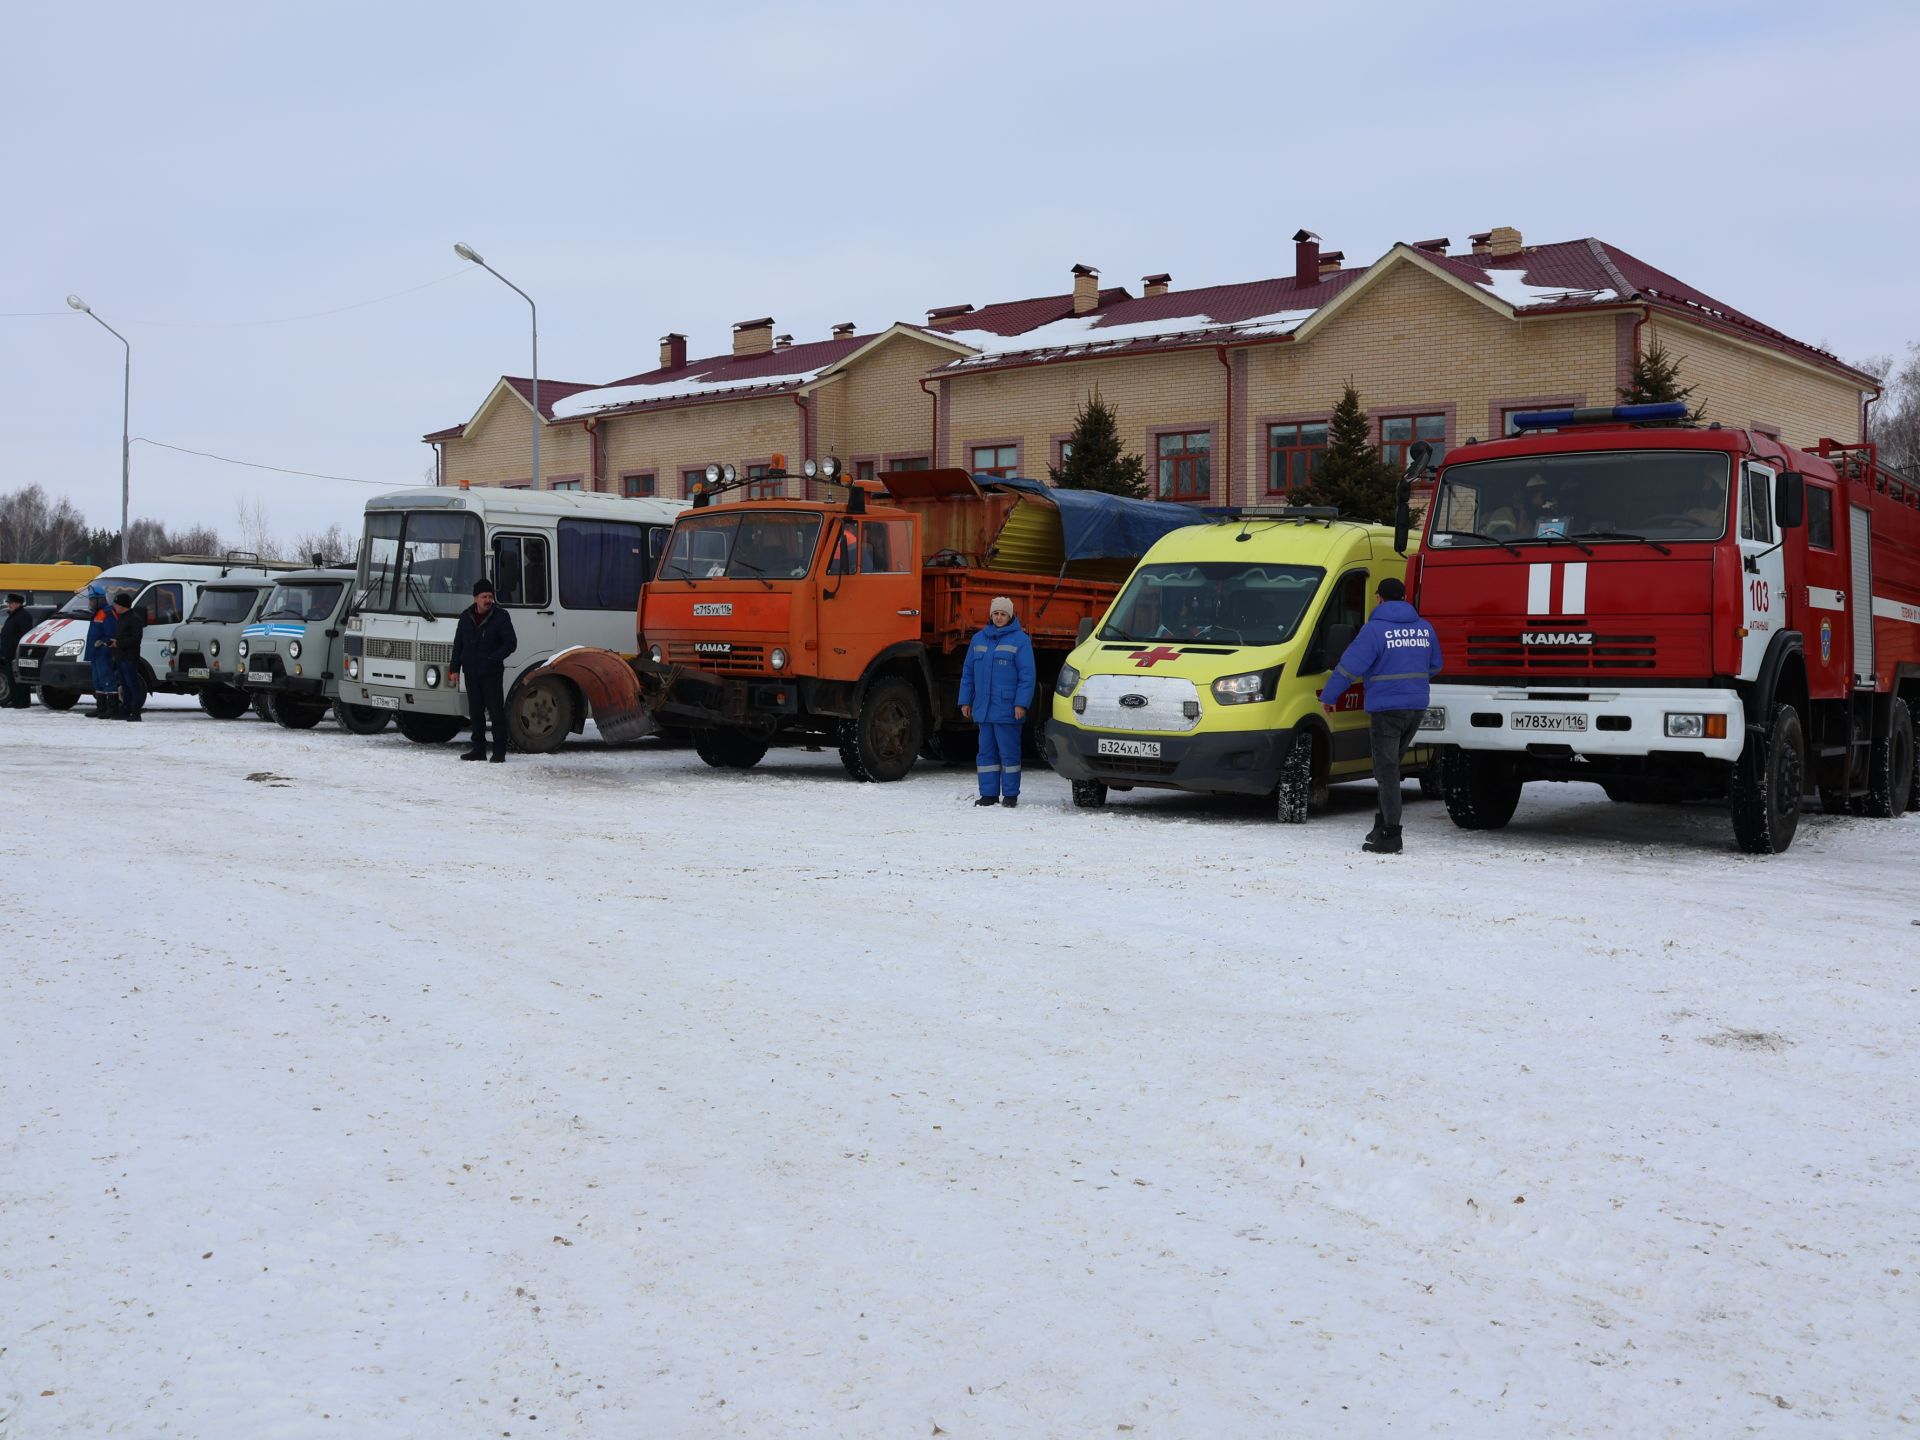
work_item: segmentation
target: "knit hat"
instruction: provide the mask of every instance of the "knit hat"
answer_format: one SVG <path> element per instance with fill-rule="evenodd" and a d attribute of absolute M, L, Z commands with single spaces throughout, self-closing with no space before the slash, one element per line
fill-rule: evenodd
<path fill-rule="evenodd" d="M 1014 605 L 1010 598 L 1003 596 L 992 599 L 989 610 L 990 615 L 995 612 L 1003 610 L 1010 614 L 1014 613 Z"/>
<path fill-rule="evenodd" d="M 130 592 L 122 591 L 115 594 L 112 602 L 117 606 L 131 608 L 134 599 Z"/>
<path fill-rule="evenodd" d="M 25 604 L 25 596 L 17 592 L 11 592 L 6 597 L 7 603 L 14 604 Z"/>
<path fill-rule="evenodd" d="M 495 594 L 493 582 L 483 577 L 474 582 L 472 593 L 476 598 L 483 593 L 490 595 Z"/>

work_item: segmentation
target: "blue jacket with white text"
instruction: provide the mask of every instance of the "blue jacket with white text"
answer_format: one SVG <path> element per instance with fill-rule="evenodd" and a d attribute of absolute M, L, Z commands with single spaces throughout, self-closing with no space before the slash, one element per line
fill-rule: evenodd
<path fill-rule="evenodd" d="M 1441 649 L 1435 631 L 1408 602 L 1382 600 L 1341 657 L 1320 697 L 1323 704 L 1333 704 L 1355 683 L 1365 684 L 1364 703 L 1367 712 L 1426 709 L 1429 704 L 1429 681 L 1442 667 Z"/>

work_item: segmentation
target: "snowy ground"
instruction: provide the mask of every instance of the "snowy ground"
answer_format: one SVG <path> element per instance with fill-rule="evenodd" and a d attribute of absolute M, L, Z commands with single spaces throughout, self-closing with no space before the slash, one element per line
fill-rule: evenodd
<path fill-rule="evenodd" d="M 1738 856 L 1720 813 L 1613 806 L 1588 788 L 1532 791 L 1509 831 L 1475 837 L 1415 802 L 1403 859 L 1357 854 L 1372 798 L 1359 788 L 1305 829 L 1280 829 L 1246 808 L 1140 793 L 1085 815 L 1041 772 L 1019 812 L 972 811 L 966 770 L 861 787 L 829 755 L 777 754 L 751 775 L 712 774 L 687 750 L 581 747 L 500 767 L 456 764 L 455 751 L 171 710 L 133 726 L 1 711 L 0 1436 L 261 1437 L 1882 1436 L 1920 1432 L 1920 1092 L 1910 1046 L 1920 1014 L 1920 823 L 1808 819 L 1787 857 Z"/>

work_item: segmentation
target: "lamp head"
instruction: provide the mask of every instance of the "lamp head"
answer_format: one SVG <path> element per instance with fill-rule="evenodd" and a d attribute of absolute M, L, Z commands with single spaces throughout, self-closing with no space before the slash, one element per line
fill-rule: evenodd
<path fill-rule="evenodd" d="M 71 294 L 65 299 L 68 306 L 74 310 L 85 313 L 91 313 L 89 305 L 79 296 Z"/>
<path fill-rule="evenodd" d="M 463 243 L 456 243 L 453 248 L 459 257 L 476 264 L 484 264 L 483 258 L 469 246 Z"/>

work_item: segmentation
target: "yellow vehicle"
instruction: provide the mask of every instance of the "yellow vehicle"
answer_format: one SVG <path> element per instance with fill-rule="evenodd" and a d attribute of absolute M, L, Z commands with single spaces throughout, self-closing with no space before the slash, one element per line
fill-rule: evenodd
<path fill-rule="evenodd" d="M 1325 800 L 1328 784 L 1371 777 L 1369 734 L 1360 686 L 1346 692 L 1335 715 L 1326 715 L 1317 698 L 1330 670 L 1368 615 L 1379 580 L 1404 577 L 1407 561 L 1395 551 L 1392 527 L 1340 520 L 1334 510 L 1295 507 L 1244 513 L 1172 532 L 1151 547 L 1103 618 L 1070 654 L 1056 684 L 1045 740 L 1046 759 L 1072 783 L 1074 803 L 1084 809 L 1105 805 L 1109 791 L 1146 787 L 1273 797 L 1277 819 L 1297 824 Z M 1415 772 L 1427 756 L 1418 750 L 1408 757 Z"/>
<path fill-rule="evenodd" d="M 101 573 L 100 567 L 62 562 L 55 564 L 0 564 L 0 598 L 9 593 L 22 593 L 28 606 L 58 606 Z"/>

